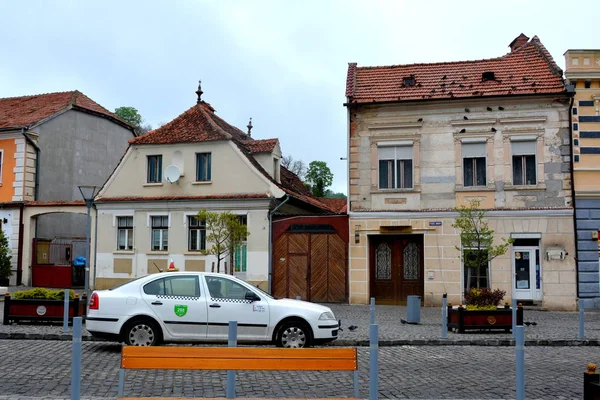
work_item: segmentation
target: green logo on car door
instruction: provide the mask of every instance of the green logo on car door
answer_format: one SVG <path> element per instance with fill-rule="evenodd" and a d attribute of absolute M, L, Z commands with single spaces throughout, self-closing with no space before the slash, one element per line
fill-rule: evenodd
<path fill-rule="evenodd" d="M 175 314 L 179 317 L 182 317 L 187 313 L 188 307 L 187 305 L 176 305 L 174 306 L 174 310 Z"/>

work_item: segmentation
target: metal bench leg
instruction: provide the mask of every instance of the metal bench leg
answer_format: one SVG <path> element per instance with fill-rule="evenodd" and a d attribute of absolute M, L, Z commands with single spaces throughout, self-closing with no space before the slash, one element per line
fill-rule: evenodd
<path fill-rule="evenodd" d="M 118 393 L 118 397 L 122 397 L 124 392 L 125 371 L 125 370 L 126 369 L 121 368 L 120 370 L 119 379 Z"/>
<path fill-rule="evenodd" d="M 355 398 L 359 398 L 359 376 L 358 369 L 353 371 L 353 380 L 354 396 Z"/>

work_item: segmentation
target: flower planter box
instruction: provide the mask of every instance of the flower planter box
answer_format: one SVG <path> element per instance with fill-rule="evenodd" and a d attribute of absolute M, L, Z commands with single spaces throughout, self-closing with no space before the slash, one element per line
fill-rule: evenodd
<path fill-rule="evenodd" d="M 63 322 L 64 314 L 64 300 L 30 299 L 12 299 L 10 295 L 6 294 L 4 298 L 4 309 L 3 324 L 6 325 L 16 322 L 24 322 L 33 323 L 42 322 L 46 323 L 53 322 Z M 85 318 L 87 302 L 85 296 L 81 299 L 78 297 L 69 301 L 69 321 L 72 322 L 73 317 L 81 316 Z"/>
<path fill-rule="evenodd" d="M 458 307 L 448 306 L 448 311 L 447 322 L 448 330 L 455 330 L 459 333 L 464 333 L 468 330 L 503 330 L 508 333 L 512 330 L 512 310 L 510 306 L 499 307 L 495 310 L 467 310 L 463 307 Z M 523 308 L 519 306 L 516 313 L 517 319 L 516 324 L 523 325 Z"/>

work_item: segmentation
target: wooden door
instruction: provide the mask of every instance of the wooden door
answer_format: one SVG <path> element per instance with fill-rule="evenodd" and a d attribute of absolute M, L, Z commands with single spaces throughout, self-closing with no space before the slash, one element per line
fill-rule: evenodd
<path fill-rule="evenodd" d="M 371 296 L 376 298 L 377 304 L 405 304 L 408 295 L 415 295 L 423 297 L 424 291 L 423 264 L 423 240 L 421 235 L 385 236 L 370 237 L 370 288 Z"/>

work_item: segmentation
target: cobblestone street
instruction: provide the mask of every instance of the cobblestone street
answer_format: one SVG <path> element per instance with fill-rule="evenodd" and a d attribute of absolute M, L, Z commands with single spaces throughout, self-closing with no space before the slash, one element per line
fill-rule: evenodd
<path fill-rule="evenodd" d="M 515 398 L 515 356 L 513 347 L 443 346 L 399 346 L 380 348 L 380 397 L 401 399 L 476 398 L 486 399 Z M 0 399 L 70 399 L 71 343 L 64 341 L 0 340 L 0 351 L 3 370 L 0 382 Z M 526 349 L 526 393 L 528 399 L 580 399 L 582 395 L 582 374 L 587 363 L 600 361 L 600 347 L 531 347 Z M 262 397 L 327 397 L 352 395 L 352 374 L 347 372 L 238 372 L 237 396 Z M 138 371 L 128 371 L 125 393 L 146 396 L 225 397 L 225 372 L 177 371 Z M 100 342 L 87 342 L 83 344 L 82 398 L 115 398 L 117 392 L 120 351 L 120 345 Z M 359 348 L 360 388 L 362 397 L 368 397 L 368 348 Z"/>

